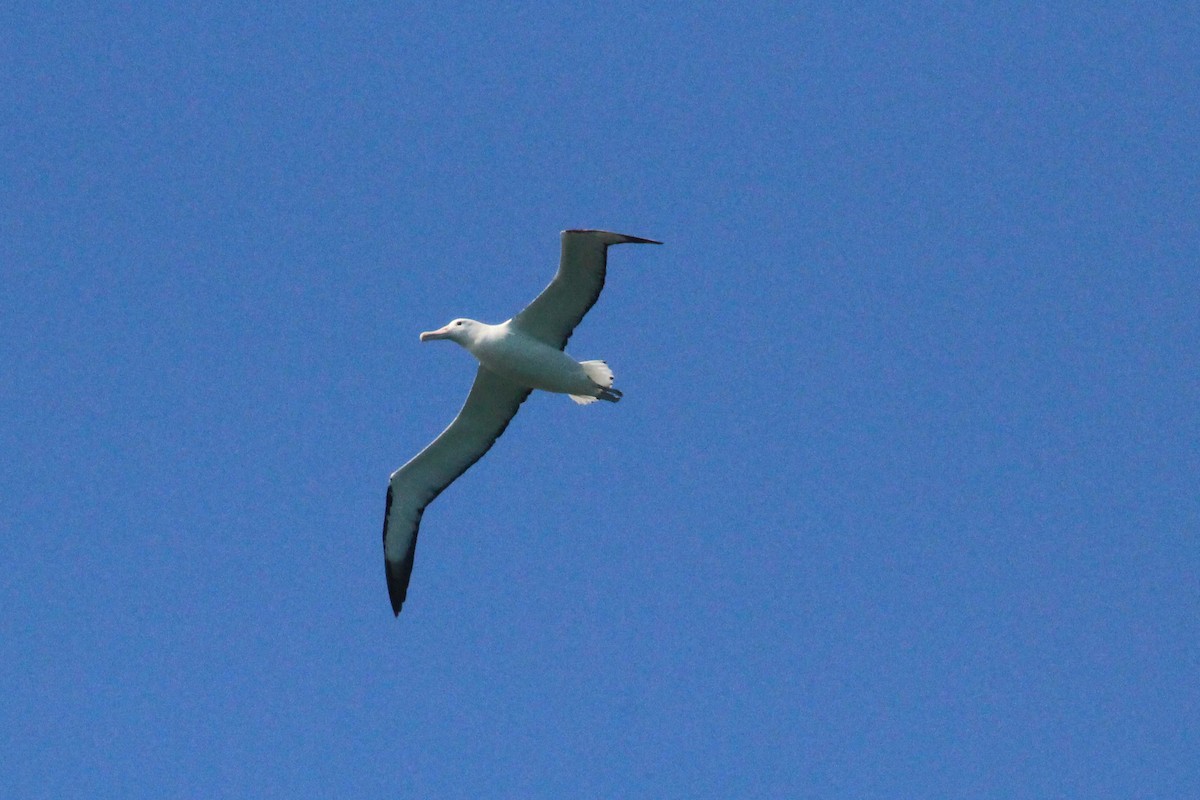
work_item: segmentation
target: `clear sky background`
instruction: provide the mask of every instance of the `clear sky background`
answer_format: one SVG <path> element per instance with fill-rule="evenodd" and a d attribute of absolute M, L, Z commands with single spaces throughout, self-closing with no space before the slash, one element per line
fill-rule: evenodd
<path fill-rule="evenodd" d="M 0 793 L 7 797 L 1179 798 L 1200 796 L 1200 15 L 1195 3 L 461 4 L 356 3 L 331 10 L 289 3 L 7 4 L 0 13 L 0 520 Z M 606 291 L 570 342 L 572 355 L 611 362 L 625 401 L 579 408 L 562 396 L 533 395 L 496 447 L 426 512 L 408 603 L 397 621 L 387 603 L 380 537 L 387 477 L 454 417 L 475 371 L 465 351 L 416 337 L 458 315 L 502 322 L 535 296 L 556 269 L 560 229 L 593 226 L 664 240 L 665 246 L 613 248 Z"/>

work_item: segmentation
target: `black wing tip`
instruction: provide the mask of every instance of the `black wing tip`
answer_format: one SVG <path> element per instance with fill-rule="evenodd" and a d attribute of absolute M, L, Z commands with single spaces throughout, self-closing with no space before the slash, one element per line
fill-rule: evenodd
<path fill-rule="evenodd" d="M 406 597 L 414 561 L 416 541 L 418 531 L 414 530 L 413 539 L 403 560 L 399 562 L 392 562 L 386 558 L 386 546 L 388 534 L 388 526 L 393 498 L 392 488 L 389 482 L 386 499 L 386 503 L 383 527 L 383 540 L 385 551 L 385 569 L 388 592 L 394 616 L 398 617 Z M 418 511 L 418 519 L 423 510 Z"/>
<path fill-rule="evenodd" d="M 404 560 L 398 563 L 385 560 L 385 568 L 389 598 L 394 616 L 398 617 L 405 601 L 410 582 L 415 548 L 410 549 Z"/>
<path fill-rule="evenodd" d="M 605 245 L 631 243 L 654 244 L 659 245 L 664 244 L 661 241 L 608 231 L 597 229 L 569 229 L 562 232 L 564 234 L 598 234 L 607 237 L 611 237 L 614 241 L 606 241 Z"/>
<path fill-rule="evenodd" d="M 408 580 L 402 578 L 396 574 L 398 570 L 389 562 L 386 566 L 388 592 L 390 601 L 394 616 L 398 618 L 406 597 L 408 584 Z"/>

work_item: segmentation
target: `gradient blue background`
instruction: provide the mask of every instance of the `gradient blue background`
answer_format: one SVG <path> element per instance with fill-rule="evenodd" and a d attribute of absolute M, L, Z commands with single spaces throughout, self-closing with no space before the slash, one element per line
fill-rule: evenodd
<path fill-rule="evenodd" d="M 0 792 L 6 797 L 1180 798 L 1200 795 L 1200 14 L 1195 3 L 641 4 L 358 4 L 333 10 L 286 3 L 8 4 L 0 14 L 0 500 Z M 496 448 L 426 513 L 408 605 L 397 621 L 388 608 L 379 538 L 387 477 L 452 419 L 475 372 L 471 357 L 451 345 L 419 345 L 416 335 L 460 315 L 501 322 L 531 299 L 555 270 L 560 229 L 596 226 L 664 240 L 666 246 L 613 249 L 607 290 L 570 343 L 576 357 L 609 359 L 627 396 L 618 406 L 579 408 L 560 396 L 532 396 Z"/>

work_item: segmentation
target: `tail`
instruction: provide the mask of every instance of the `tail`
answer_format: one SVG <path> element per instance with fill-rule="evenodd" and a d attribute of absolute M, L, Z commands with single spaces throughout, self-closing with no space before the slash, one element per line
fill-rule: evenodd
<path fill-rule="evenodd" d="M 623 395 L 621 391 L 612 387 L 614 380 L 613 373 L 604 361 L 598 360 L 579 362 L 587 375 L 597 387 L 598 391 L 597 395 L 569 395 L 572 400 L 579 404 L 587 405 L 598 400 L 603 400 L 614 403 L 620 400 Z"/>

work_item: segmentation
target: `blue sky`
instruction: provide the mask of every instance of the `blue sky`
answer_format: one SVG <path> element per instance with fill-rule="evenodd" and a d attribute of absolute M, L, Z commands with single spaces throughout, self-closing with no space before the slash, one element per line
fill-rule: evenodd
<path fill-rule="evenodd" d="M 0 788 L 7 797 L 1175 798 L 1200 795 L 1200 371 L 1200 17 L 1189 3 L 919 4 L 470 5 L 362 3 L 334 10 L 298 5 L 53 3 L 0 10 L 0 220 L 1 682 Z M 607 290 L 570 342 L 573 356 L 609 360 L 625 401 L 580 409 L 560 396 L 532 396 L 496 448 L 427 510 L 408 602 L 398 621 L 388 607 L 379 539 L 387 477 L 453 418 L 475 371 L 469 354 L 416 337 L 458 315 L 500 322 L 528 303 L 555 270 L 560 229 L 602 227 L 667 242 L 612 250 Z"/>

